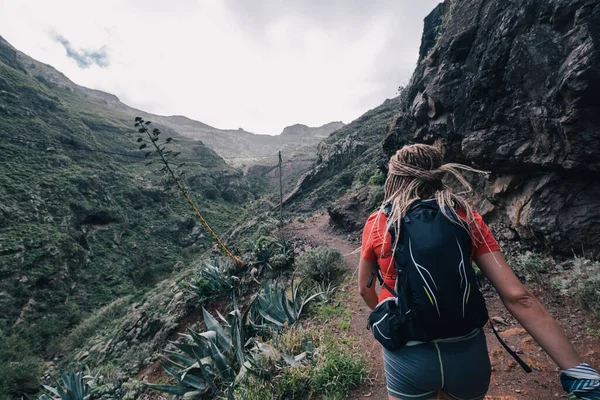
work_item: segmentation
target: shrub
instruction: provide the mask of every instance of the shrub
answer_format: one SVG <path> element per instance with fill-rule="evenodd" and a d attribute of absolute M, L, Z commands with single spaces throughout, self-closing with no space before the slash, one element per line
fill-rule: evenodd
<path fill-rule="evenodd" d="M 379 169 L 377 169 L 371 176 L 368 181 L 367 184 L 370 186 L 383 186 L 385 182 L 386 178 L 386 175 Z"/>
<path fill-rule="evenodd" d="M 293 277 L 289 287 L 280 285 L 276 282 L 272 284 L 265 282 L 263 286 L 263 290 L 259 293 L 252 305 L 253 322 L 256 327 L 260 329 L 277 329 L 296 324 L 300 317 L 305 306 L 311 301 L 319 298 L 324 293 L 301 289 L 305 279 L 296 284 Z M 289 292 L 292 296 L 287 296 Z"/>
<path fill-rule="evenodd" d="M 39 400 L 48 400 L 52 399 L 61 400 L 86 400 L 90 398 L 91 387 L 89 383 L 90 376 L 86 376 L 81 372 L 76 373 L 72 371 L 65 372 L 61 371 L 60 374 L 62 384 L 57 381 L 56 387 L 52 387 L 45 385 L 43 385 L 46 390 L 52 393 L 51 397 L 49 397 L 45 394 L 40 397 Z"/>
<path fill-rule="evenodd" d="M 0 399 L 5 400 L 16 398 L 25 393 L 35 393 L 39 388 L 39 377 L 42 372 L 42 364 L 40 359 L 32 356 L 24 356 L 20 360 L 8 361 L 3 358 L 0 364 Z"/>
<path fill-rule="evenodd" d="M 301 277 L 310 278 L 316 281 L 331 281 L 335 276 L 343 263 L 343 258 L 341 254 L 338 250 L 325 246 L 321 246 L 308 250 L 297 259 L 297 271 Z"/>
<path fill-rule="evenodd" d="M 370 189 L 367 198 L 367 200 L 365 205 L 366 209 L 370 211 L 379 209 L 384 200 L 384 190 L 382 186 L 375 186 Z"/>
<path fill-rule="evenodd" d="M 270 236 L 277 231 L 278 227 L 278 221 L 273 218 L 269 217 L 262 219 L 252 236 L 252 241 L 257 241 L 260 237 L 265 236 Z"/>
<path fill-rule="evenodd" d="M 573 283 L 571 286 L 575 288 L 577 297 L 582 307 L 586 309 L 594 311 L 600 316 L 600 262 L 590 260 L 583 257 L 576 257 L 573 260 Z"/>
<path fill-rule="evenodd" d="M 80 347 L 101 328 L 121 317 L 124 316 L 128 309 L 129 301 L 125 298 L 121 298 L 97 310 L 87 318 L 73 328 L 64 341 L 65 350 L 71 350 Z"/>
<path fill-rule="evenodd" d="M 163 365 L 164 370 L 176 381 L 176 385 L 148 384 L 150 388 L 186 398 L 198 398 L 208 392 L 212 395 L 232 397 L 236 383 L 250 374 L 266 378 L 272 375 L 272 366 L 278 366 L 279 371 L 286 365 L 291 368 L 297 365 L 303 356 L 292 357 L 282 353 L 270 345 L 256 341 L 248 333 L 247 314 L 241 314 L 234 300 L 234 310 L 229 313 L 227 320 L 219 314 L 219 318 L 224 325 L 203 308 L 203 312 L 206 328 L 206 332 L 195 332 L 188 328 L 188 334 L 182 335 L 188 343 L 172 343 L 178 351 L 165 351 L 169 356 Z"/>
<path fill-rule="evenodd" d="M 541 257 L 535 253 L 527 252 L 527 253 L 517 256 L 516 260 L 516 264 L 512 265 L 513 270 L 518 277 L 525 280 L 529 282 L 534 281 L 541 282 L 542 280 L 539 273 L 546 270 L 545 265 L 545 261 L 541 259 Z"/>
<path fill-rule="evenodd" d="M 568 297 L 575 298 L 579 301 L 581 307 L 585 309 L 594 311 L 600 316 L 600 262 L 590 260 L 583 257 L 576 256 L 566 265 L 570 264 L 572 270 L 561 273 L 561 276 L 555 276 L 550 281 L 553 288 L 559 291 L 563 295 Z"/>
<path fill-rule="evenodd" d="M 354 180 L 354 173 L 350 171 L 346 171 L 341 173 L 334 179 L 336 179 L 340 186 L 345 187 L 351 186 Z"/>
<path fill-rule="evenodd" d="M 249 241 L 249 251 L 251 252 L 254 259 L 250 264 L 256 266 L 266 266 L 269 268 L 274 270 L 283 269 L 289 266 L 293 259 L 293 254 L 290 245 L 283 238 L 277 239 L 270 236 L 261 236 L 255 241 Z"/>
<path fill-rule="evenodd" d="M 272 374 L 267 377 L 248 376 L 241 384 L 236 391 L 236 398 L 242 398 L 248 400 L 268 400 L 317 398 L 330 399 L 342 399 L 347 398 L 349 390 L 361 383 L 367 377 L 367 369 L 365 359 L 354 350 L 352 342 L 345 338 L 335 338 L 327 336 L 322 341 L 314 358 L 310 358 L 293 367 L 278 365 L 279 370 L 271 368 Z M 284 332 L 281 336 L 285 337 L 292 332 L 291 339 L 295 349 L 299 330 L 292 329 Z M 268 362 L 265 369 L 269 369 Z M 311 335 L 310 331 L 306 334 Z"/>
<path fill-rule="evenodd" d="M 35 393 L 39 388 L 39 378 L 42 372 L 42 360 L 32 354 L 31 346 L 28 341 L 19 335 L 13 335 L 5 337 L 0 330 L 0 399 L 5 400 L 16 398 L 20 398 L 23 393 Z"/>

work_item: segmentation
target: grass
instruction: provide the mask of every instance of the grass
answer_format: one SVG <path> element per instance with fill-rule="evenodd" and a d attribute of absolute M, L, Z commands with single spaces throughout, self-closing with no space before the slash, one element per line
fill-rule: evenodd
<path fill-rule="evenodd" d="M 85 344 L 91 337 L 101 329 L 105 329 L 109 325 L 113 325 L 119 321 L 125 314 L 130 304 L 130 298 L 121 298 L 93 312 L 88 318 L 84 319 L 81 323 L 74 327 L 64 340 L 63 344 L 64 348 L 63 350 L 68 352 L 78 348 Z"/>
<path fill-rule="evenodd" d="M 551 278 L 550 282 L 551 286 L 562 295 L 567 297 L 576 299 L 582 308 L 596 313 L 600 318 L 600 262 L 592 260 L 583 256 L 574 256 L 574 258 L 566 262 L 560 267 L 558 275 Z"/>
<path fill-rule="evenodd" d="M 268 379 L 263 379 L 249 375 L 235 393 L 242 398 L 249 400 L 318 399 L 342 399 L 346 398 L 350 390 L 360 384 L 367 379 L 368 373 L 364 358 L 357 350 L 353 339 L 346 337 L 342 338 L 316 331 L 303 332 L 300 337 L 309 336 L 318 343 L 315 358 L 311 361 L 296 367 L 287 367 L 280 370 Z M 291 343 L 289 350 L 299 349 L 299 331 L 291 329 L 285 332 L 279 342 Z"/>

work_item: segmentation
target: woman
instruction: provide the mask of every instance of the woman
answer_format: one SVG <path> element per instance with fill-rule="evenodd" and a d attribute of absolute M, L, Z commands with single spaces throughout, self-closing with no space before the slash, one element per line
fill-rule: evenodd
<path fill-rule="evenodd" d="M 388 177 L 385 184 L 385 203 L 392 206 L 388 219 L 383 211 L 384 207 L 370 216 L 364 228 L 358 279 L 360 293 L 367 305 L 372 309 L 394 295 L 387 288 L 394 288 L 396 276 L 393 259 L 398 241 L 393 244 L 389 233 L 391 228 L 400 229 L 402 220 L 413 203 L 420 201 L 437 202 L 440 210 L 451 210 L 455 216 L 468 224 L 472 241 L 471 258 L 494 287 L 508 310 L 542 347 L 563 371 L 561 381 L 565 390 L 580 399 L 600 399 L 600 378 L 597 372 L 582 361 L 563 331 L 533 295 L 523 286 L 507 264 L 493 235 L 482 219 L 461 196 L 455 194 L 441 182 L 445 174 L 451 174 L 470 190 L 469 185 L 459 173 L 459 169 L 481 172 L 459 164 L 443 164 L 442 153 L 432 146 L 418 144 L 402 147 L 390 160 Z M 383 354 L 389 399 L 417 400 L 436 399 L 483 400 L 489 386 L 491 371 L 485 336 L 480 328 L 467 335 L 437 340 L 424 343 L 412 341 L 396 350 L 383 349 Z M 385 284 L 378 295 L 372 283 L 375 268 L 381 271 Z"/>

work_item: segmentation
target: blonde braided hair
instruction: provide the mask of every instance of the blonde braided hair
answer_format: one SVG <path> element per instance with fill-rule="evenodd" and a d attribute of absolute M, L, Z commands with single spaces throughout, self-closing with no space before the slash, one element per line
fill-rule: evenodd
<path fill-rule="evenodd" d="M 472 207 L 461 195 L 472 191 L 470 184 L 461 174 L 460 170 L 484 174 L 489 173 L 460 164 L 452 163 L 443 164 L 443 157 L 441 152 L 433 146 L 422 144 L 405 145 L 390 159 L 388 175 L 384 187 L 384 202 L 382 210 L 386 203 L 392 203 L 392 212 L 388 217 L 386 231 L 395 225 L 397 234 L 396 241 L 393 245 L 394 252 L 400 235 L 401 220 L 415 201 L 423 199 L 435 198 L 444 216 L 454 223 L 465 228 L 471 237 L 473 237 L 470 227 L 476 225 Z M 443 179 L 447 174 L 452 176 L 467 190 L 458 194 L 453 193 L 450 187 L 443 183 Z M 457 214 L 458 207 L 466 213 L 466 224 Z M 448 214 L 449 209 L 452 215 Z"/>

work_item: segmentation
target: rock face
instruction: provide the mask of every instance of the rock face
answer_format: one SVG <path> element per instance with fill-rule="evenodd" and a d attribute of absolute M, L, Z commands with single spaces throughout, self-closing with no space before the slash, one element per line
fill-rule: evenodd
<path fill-rule="evenodd" d="M 447 1 L 433 11 L 426 19 L 418 66 L 406 90 L 404 106 L 383 146 L 388 157 L 404 144 L 416 142 L 436 143 L 444 149 L 447 161 L 464 162 L 492 172 L 490 180 L 479 185 L 485 194 L 478 202 L 490 219 L 508 223 L 518 234 L 517 239 L 531 239 L 561 252 L 582 251 L 599 253 L 600 246 L 600 2 L 596 0 L 529 0 L 517 3 L 500 0 Z"/>

